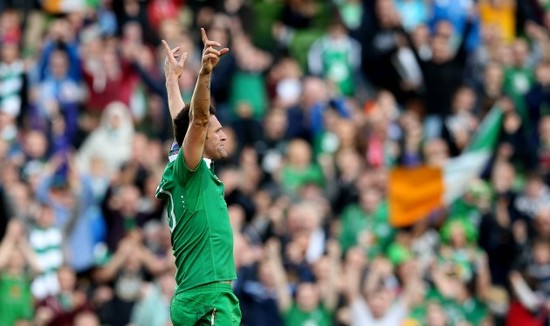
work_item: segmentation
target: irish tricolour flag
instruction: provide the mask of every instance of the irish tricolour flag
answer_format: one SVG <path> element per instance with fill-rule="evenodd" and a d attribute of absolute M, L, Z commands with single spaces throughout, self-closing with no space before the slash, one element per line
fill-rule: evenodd
<path fill-rule="evenodd" d="M 390 211 L 390 223 L 396 227 L 408 226 L 426 217 L 435 210 L 449 205 L 464 194 L 468 188 L 470 182 L 480 174 L 490 158 L 497 144 L 502 123 L 503 111 L 497 107 L 493 107 L 486 116 L 480 125 L 477 132 L 473 137 L 470 143 L 461 155 L 446 162 L 443 167 L 433 167 L 425 166 L 410 168 L 397 168 L 392 170 L 389 175 L 388 196 Z"/>
<path fill-rule="evenodd" d="M 42 6 L 46 12 L 54 14 L 76 12 L 81 12 L 85 10 L 90 1 L 91 0 L 42 0 Z"/>

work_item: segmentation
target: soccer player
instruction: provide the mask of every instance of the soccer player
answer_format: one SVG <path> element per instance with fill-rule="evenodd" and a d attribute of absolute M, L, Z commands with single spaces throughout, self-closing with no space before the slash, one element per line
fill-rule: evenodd
<path fill-rule="evenodd" d="M 224 148 L 226 137 L 210 103 L 210 84 L 212 71 L 222 56 L 230 50 L 226 48 L 218 50 L 221 45 L 215 41 L 209 40 L 204 29 L 201 29 L 203 45 L 202 64 L 191 101 L 189 106 L 184 104 L 180 94 L 177 80 L 183 71 L 186 54 L 182 53 L 177 60 L 176 58 L 181 49 L 172 49 L 163 41 L 167 56 L 165 72 L 170 111 L 172 116 L 180 109 L 173 121 L 175 139 L 178 147 L 173 146 L 170 161 L 167 165 L 155 195 L 166 203 L 168 215 L 168 221 L 177 270 L 175 278 L 177 286 L 171 305 L 171 318 L 174 325 L 240 325 L 241 315 L 238 298 L 232 292 L 231 283 L 236 277 L 233 255 L 233 239 L 227 207 L 224 198 L 224 186 L 213 171 L 213 162 L 226 157 L 227 153 Z"/>

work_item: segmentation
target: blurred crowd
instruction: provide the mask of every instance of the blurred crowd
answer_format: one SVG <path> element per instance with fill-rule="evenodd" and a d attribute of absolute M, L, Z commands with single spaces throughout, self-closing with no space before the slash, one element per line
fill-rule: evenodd
<path fill-rule="evenodd" d="M 232 284 L 243 311 L 242 325 L 388 325 L 470 326 L 479 325 L 550 325 L 550 0 L 272 0 L 0 0 L 0 326 L 47 325 L 105 325 L 170 326 L 169 305 L 175 286 L 175 269 L 164 207 L 154 196 L 173 139 L 164 82 L 162 39 L 189 52 L 185 72 L 179 80 L 184 101 L 189 102 L 200 65 L 201 45 L 199 27 L 205 27 L 210 38 L 231 49 L 214 71 L 210 92 L 227 137 L 228 160 L 216 164 L 216 173 L 225 185 L 225 194 L 234 233 L 234 255 L 239 279 Z M 489 110 L 493 108 L 504 111 L 499 142 L 487 166 L 459 200 L 430 214 L 420 221 L 404 227 L 393 227 L 388 220 L 388 174 L 394 167 L 440 166 L 461 154 Z"/>

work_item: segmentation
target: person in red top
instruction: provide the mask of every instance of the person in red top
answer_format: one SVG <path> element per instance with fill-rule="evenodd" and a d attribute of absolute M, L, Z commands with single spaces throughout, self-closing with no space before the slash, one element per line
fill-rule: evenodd
<path fill-rule="evenodd" d="M 133 69 L 130 63 L 123 58 L 119 56 L 115 48 L 107 46 L 101 53 L 94 57 L 89 57 L 84 63 L 83 75 L 89 92 L 89 96 L 86 105 L 88 110 L 100 112 L 110 103 L 117 101 L 129 105 L 133 93 L 139 83 L 139 76 Z"/>

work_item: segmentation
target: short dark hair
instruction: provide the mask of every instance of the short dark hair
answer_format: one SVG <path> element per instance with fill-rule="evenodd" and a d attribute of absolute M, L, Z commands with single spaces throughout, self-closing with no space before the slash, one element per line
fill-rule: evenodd
<path fill-rule="evenodd" d="M 189 127 L 190 119 L 190 105 L 186 104 L 173 120 L 173 125 L 174 137 L 179 147 L 181 148 L 183 141 Z M 210 106 L 209 111 L 210 115 L 216 115 L 216 109 L 212 106 Z"/>
<path fill-rule="evenodd" d="M 525 174 L 525 180 L 528 181 L 539 181 L 544 182 L 545 178 L 545 174 L 544 173 L 541 169 L 536 168 L 534 169 L 528 170 Z"/>

